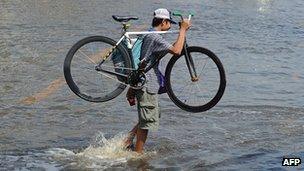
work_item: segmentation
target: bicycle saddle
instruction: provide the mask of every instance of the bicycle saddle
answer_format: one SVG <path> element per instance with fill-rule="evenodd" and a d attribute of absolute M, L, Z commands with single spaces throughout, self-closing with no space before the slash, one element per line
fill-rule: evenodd
<path fill-rule="evenodd" d="M 132 16 L 120 16 L 114 15 L 112 16 L 115 21 L 122 22 L 128 22 L 130 20 L 138 20 L 138 17 Z"/>

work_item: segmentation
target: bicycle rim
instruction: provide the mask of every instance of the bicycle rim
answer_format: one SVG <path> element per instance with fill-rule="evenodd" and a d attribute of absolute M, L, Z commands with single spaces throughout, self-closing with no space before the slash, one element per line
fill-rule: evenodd
<path fill-rule="evenodd" d="M 94 36 L 92 37 L 84 38 L 78 42 L 71 48 L 66 57 L 64 64 L 64 73 L 67 83 L 73 92 L 80 97 L 85 100 L 93 102 L 102 102 L 110 100 L 114 98 L 120 94 L 125 88 L 124 80 L 114 75 L 109 74 L 101 71 L 96 71 L 95 68 L 98 64 L 106 55 L 116 43 L 114 40 L 105 37 L 99 36 Z M 102 65 L 103 69 L 110 71 L 115 72 L 126 75 L 130 72 L 131 68 L 131 63 L 128 54 L 125 49 L 125 48 L 120 45 L 116 48 L 115 52 L 120 55 L 120 60 L 114 62 L 113 53 L 106 59 Z"/>
<path fill-rule="evenodd" d="M 191 112 L 202 112 L 208 110 L 217 104 L 221 98 L 224 92 L 226 84 L 225 74 L 224 69 L 220 61 L 216 56 L 216 55 L 207 49 L 199 47 L 188 47 L 188 52 L 191 56 L 194 63 L 195 67 L 197 73 L 198 81 L 192 81 L 189 71 L 186 64 L 185 55 L 183 54 L 178 57 L 173 57 L 168 64 L 166 71 L 166 86 L 168 91 L 168 95 L 175 104 L 182 109 Z"/>

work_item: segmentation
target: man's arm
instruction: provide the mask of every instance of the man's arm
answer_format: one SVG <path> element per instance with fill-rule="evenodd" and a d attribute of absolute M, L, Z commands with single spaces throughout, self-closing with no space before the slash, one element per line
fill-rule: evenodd
<path fill-rule="evenodd" d="M 181 22 L 180 31 L 178 37 L 176 41 L 170 49 L 170 53 L 177 55 L 180 55 L 182 51 L 184 44 L 186 33 L 187 29 L 188 30 L 190 26 L 190 21 L 188 20 L 184 20 Z"/>

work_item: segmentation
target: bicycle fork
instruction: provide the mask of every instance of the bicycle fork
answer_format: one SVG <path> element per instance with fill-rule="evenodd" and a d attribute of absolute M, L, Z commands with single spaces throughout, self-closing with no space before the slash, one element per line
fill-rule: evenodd
<path fill-rule="evenodd" d="M 186 42 L 185 40 L 184 47 L 185 58 L 187 66 L 191 79 L 192 82 L 197 82 L 199 80 L 197 74 L 195 67 L 195 65 L 192 57 L 190 53 L 189 54 L 187 50 L 188 46 Z"/>

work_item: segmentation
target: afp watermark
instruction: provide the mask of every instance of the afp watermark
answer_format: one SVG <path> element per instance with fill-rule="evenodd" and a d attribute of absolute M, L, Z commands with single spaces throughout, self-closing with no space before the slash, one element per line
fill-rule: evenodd
<path fill-rule="evenodd" d="M 282 162 L 282 166 L 299 166 L 301 163 L 301 159 L 296 157 L 292 157 L 294 158 L 283 158 Z"/>

